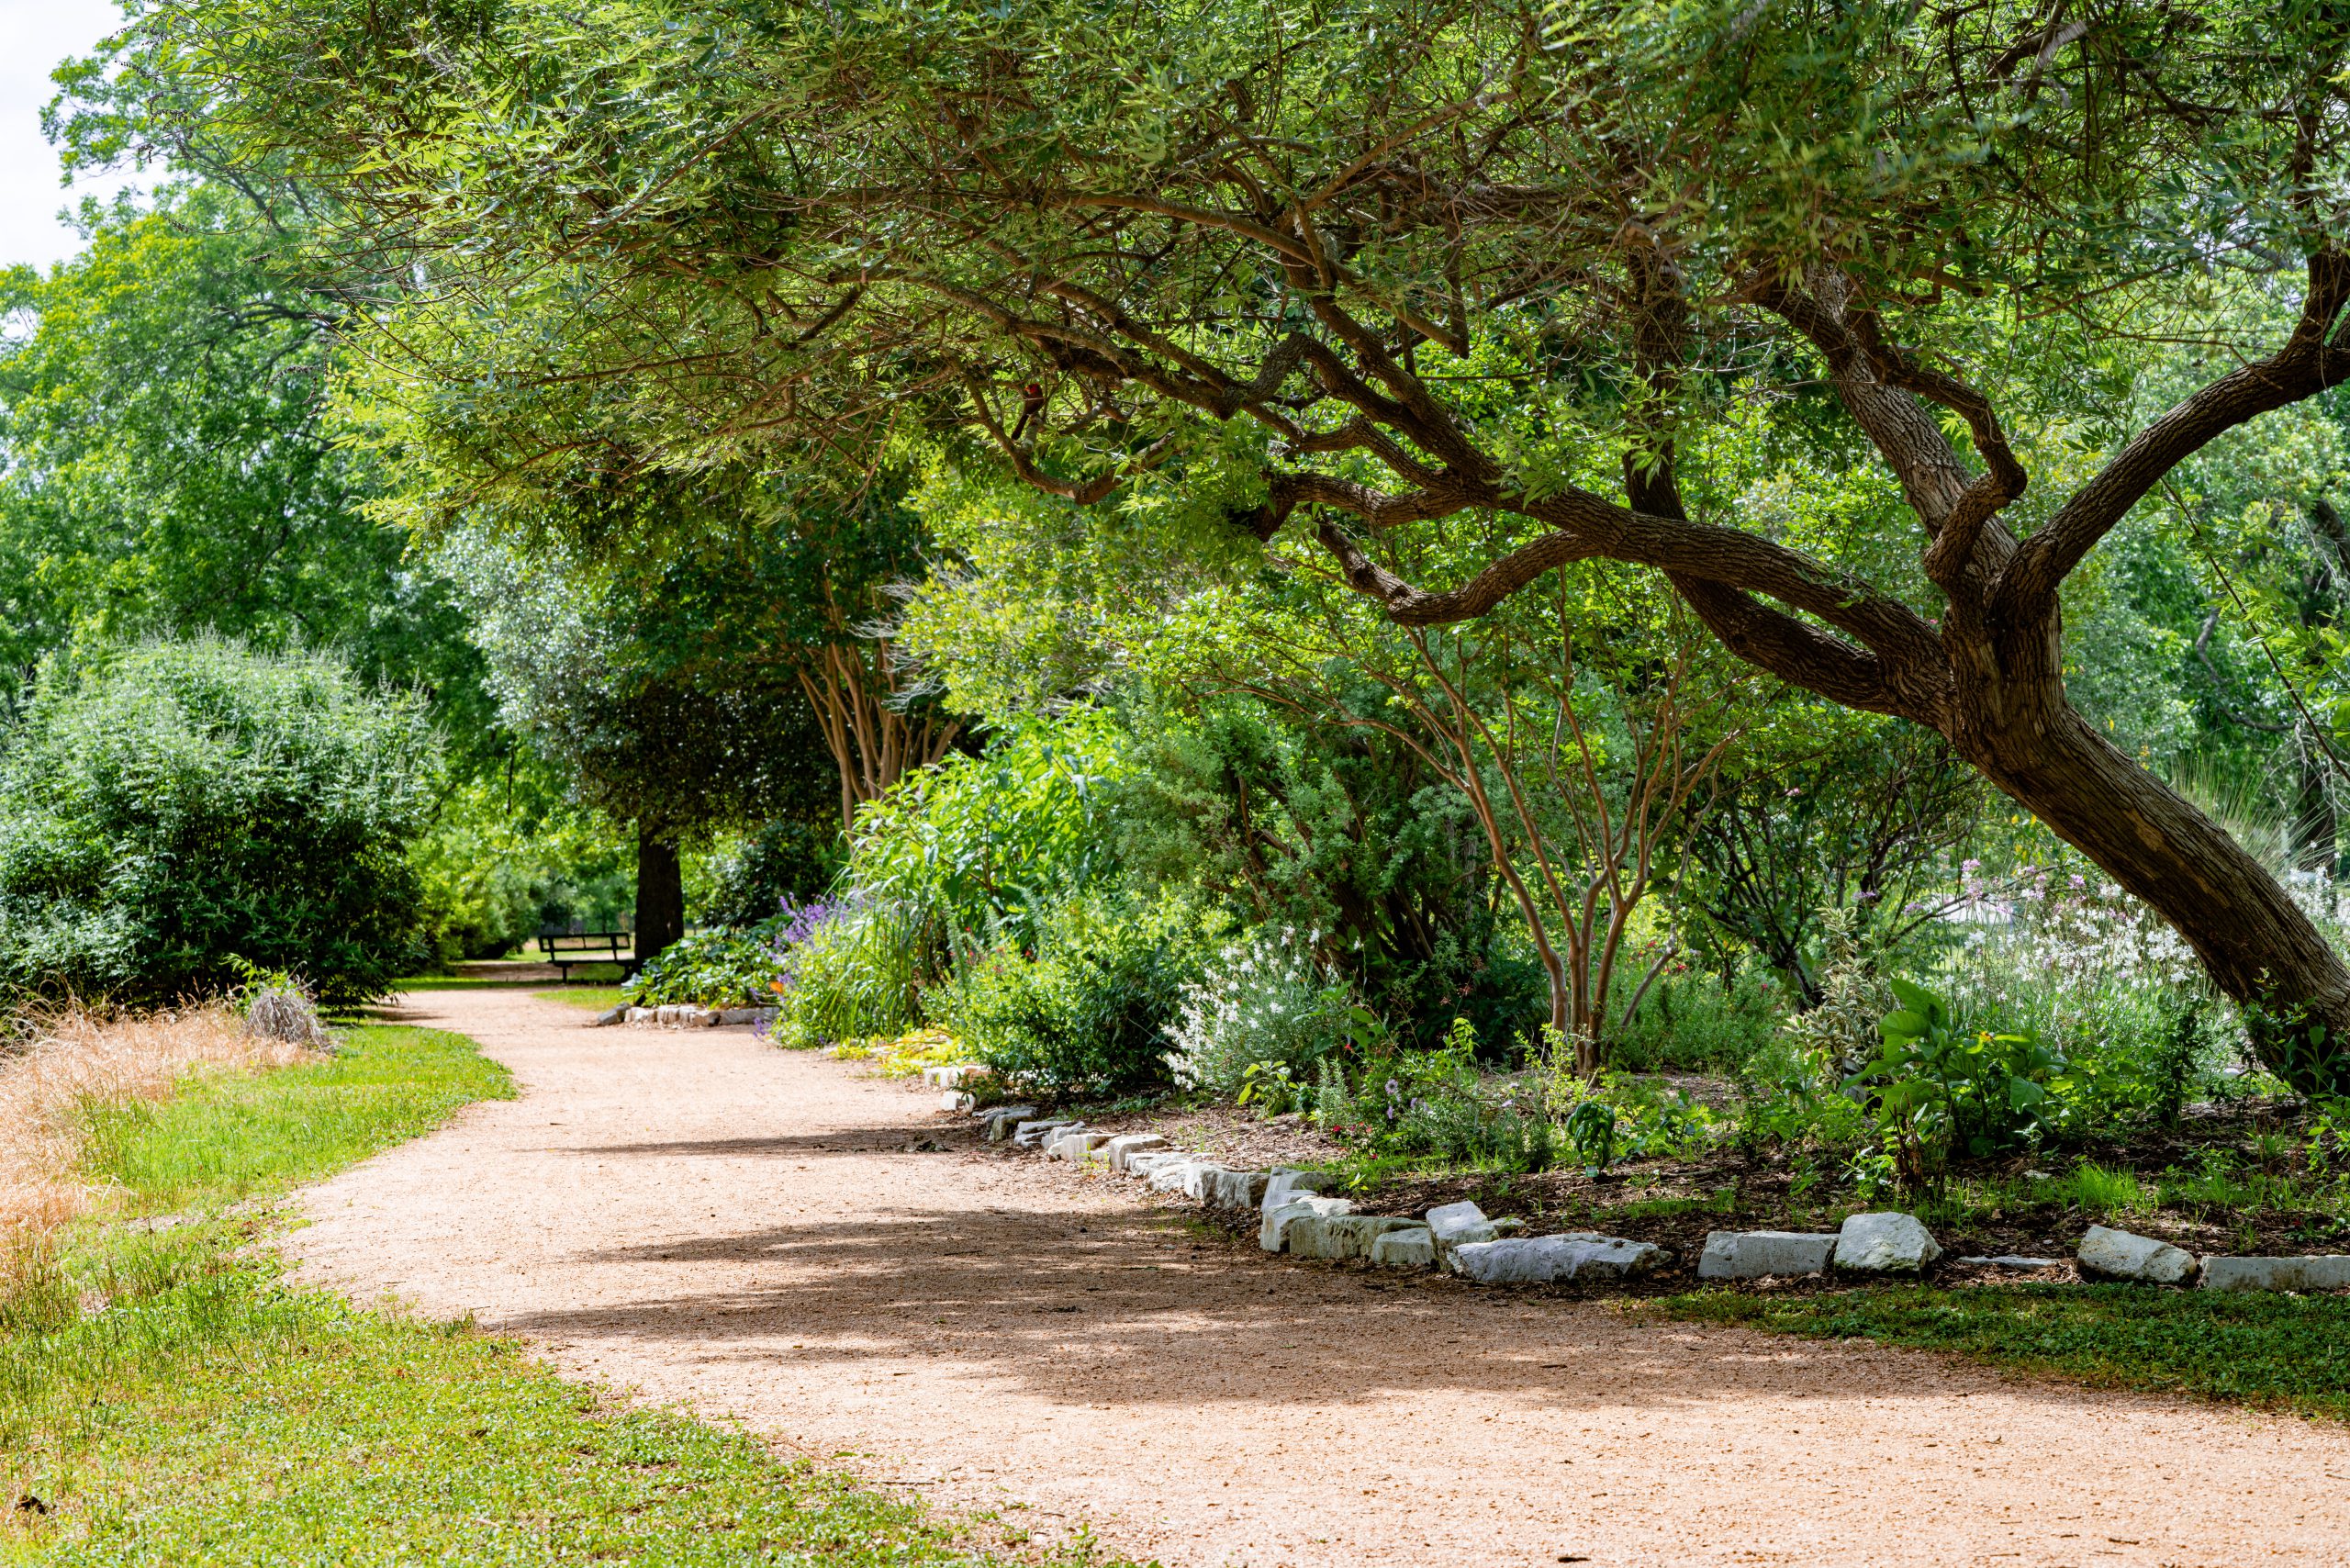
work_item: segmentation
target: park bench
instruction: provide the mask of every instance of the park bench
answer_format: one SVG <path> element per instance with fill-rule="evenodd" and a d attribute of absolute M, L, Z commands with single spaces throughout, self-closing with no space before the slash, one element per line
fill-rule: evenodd
<path fill-rule="evenodd" d="M 545 962 L 558 968 L 564 983 L 568 983 L 570 968 L 576 965 L 616 963 L 632 974 L 635 968 L 632 933 L 625 930 L 598 931 L 550 927 L 540 930 L 537 939 Z"/>

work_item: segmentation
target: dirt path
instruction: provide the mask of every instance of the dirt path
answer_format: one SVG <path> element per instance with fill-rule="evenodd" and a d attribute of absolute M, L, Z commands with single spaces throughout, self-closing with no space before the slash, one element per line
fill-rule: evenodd
<path fill-rule="evenodd" d="M 1127 1187 L 1040 1161 L 909 1150 L 940 1126 L 922 1095 L 825 1059 L 762 1047 L 744 1031 L 592 1030 L 579 1011 L 510 991 L 449 991 L 409 996 L 403 1019 L 465 1031 L 520 1076 L 521 1100 L 475 1107 L 442 1133 L 396 1149 L 308 1194 L 314 1224 L 292 1239 L 313 1276 L 529 1338 L 553 1364 L 743 1420 L 795 1449 L 1048 1535 L 1086 1520 L 1108 1548 L 1178 1568 L 1593 1564 L 2334 1564 L 2350 1551 L 2350 1439 L 2340 1428 L 2167 1402 L 2011 1383 L 1930 1356 L 1634 1323 L 1604 1306 L 1473 1292 L 1439 1279 L 1395 1284 L 1239 1252 L 1138 1203 Z"/>

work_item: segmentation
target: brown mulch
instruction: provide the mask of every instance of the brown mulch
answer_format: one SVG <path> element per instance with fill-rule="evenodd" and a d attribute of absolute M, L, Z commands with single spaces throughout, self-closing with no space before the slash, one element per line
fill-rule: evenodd
<path fill-rule="evenodd" d="M 1632 1288 L 1635 1294 L 1673 1294 L 1691 1288 L 1707 1232 L 1717 1229 L 1818 1231 L 1831 1228 L 1817 1204 L 1793 1201 L 1794 1174 L 1784 1156 L 1755 1158 L 1727 1145 L 1703 1159 L 1640 1161 L 1619 1166 L 1596 1179 L 1572 1166 L 1529 1174 L 1475 1172 L 1386 1180 L 1350 1193 L 1362 1212 L 1417 1215 L 1441 1204 L 1472 1200 L 1492 1217 L 1523 1217 L 1530 1235 L 1584 1228 L 1654 1244 L 1670 1251 L 1672 1261 Z M 2086 1159 L 2154 1182 L 2166 1170 L 2193 1170 L 2202 1151 L 2217 1147 L 2245 1155 L 2255 1134 L 2297 1128 L 2308 1114 L 2297 1102 L 2252 1099 L 2232 1104 L 2190 1106 L 2174 1130 L 2150 1128 L 2123 1143 L 2106 1141 L 2064 1151 L 1977 1162 L 1958 1172 L 1974 1178 L 2017 1177 L 2032 1169 L 2061 1172 Z M 2093 1216 L 2066 1204 L 2039 1204 L 1978 1213 L 1931 1226 L 1946 1252 L 1932 1272 L 1940 1283 L 2068 1282 L 2080 1278 L 2071 1260 Z M 1262 1119 L 1244 1108 L 1223 1105 L 1084 1114 L 1089 1126 L 1109 1132 L 1157 1131 L 1180 1148 L 1205 1153 L 1242 1169 L 1340 1164 L 1348 1155 L 1347 1144 L 1296 1114 Z M 2123 1227 L 2201 1253 L 2277 1255 L 2350 1250 L 2350 1238 L 2331 1215 L 2315 1211 L 2172 1208 L 2127 1217 Z M 2003 1255 L 2056 1259 L 2059 1267 L 2029 1271 L 1961 1264 L 1960 1257 Z M 1212 1226 L 1253 1243 L 1257 1215 L 1244 1213 L 1206 1215 Z M 1740 1288 L 1774 1293 L 1839 1288 L 1831 1282 L 1751 1282 Z M 1709 1103 L 1722 1087 L 1717 1080 L 1667 1081 Z M 1624 1284 L 1560 1288 L 1563 1294 L 1623 1294 Z"/>

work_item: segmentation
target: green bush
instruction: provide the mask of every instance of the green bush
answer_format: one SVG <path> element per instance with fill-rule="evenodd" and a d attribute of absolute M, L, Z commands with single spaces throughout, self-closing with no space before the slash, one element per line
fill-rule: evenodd
<path fill-rule="evenodd" d="M 1606 1042 L 1608 1065 L 1628 1072 L 1679 1071 L 1732 1075 L 1769 1042 L 1786 1020 L 1789 990 L 1759 964 L 1740 969 L 1728 987 L 1712 972 L 1684 966 L 1662 973 L 1641 1000 L 1632 1017 Z"/>
<path fill-rule="evenodd" d="M 339 662 L 319 654 L 266 655 L 208 638 L 116 649 L 47 666 L 0 756 L 0 990 L 152 1003 L 231 988 L 240 961 L 300 976 L 330 1006 L 376 996 L 420 958 L 420 884 L 407 851 L 430 813 L 435 746 L 420 703 L 364 689 Z"/>
<path fill-rule="evenodd" d="M 1428 1051 L 1398 1051 L 1371 1058 L 1362 1069 L 1360 1088 L 1348 1102 L 1325 1105 L 1322 1118 L 1351 1142 L 1379 1156 L 1410 1156 L 1447 1165 L 1528 1172 L 1543 1170 L 1557 1159 L 1565 1142 L 1551 1119 L 1544 1085 L 1534 1072 L 1503 1079 L 1489 1078 L 1479 1064 L 1479 1039 L 1469 1019 L 1456 1018 L 1441 1047 Z"/>
<path fill-rule="evenodd" d="M 807 1046 L 899 1033 L 923 1021 L 925 992 L 946 981 L 956 954 L 1000 942 L 1020 951 L 1037 947 L 1050 913 L 1113 871 L 1099 802 L 1103 784 L 1114 772 L 1114 733 L 1100 712 L 1081 709 L 1051 722 L 1029 720 L 1000 735 L 983 756 L 957 755 L 907 777 L 860 812 L 836 908 L 794 948 L 777 1038 Z"/>
<path fill-rule="evenodd" d="M 958 963 L 951 980 L 926 999 L 932 1017 L 1001 1076 L 1025 1088 L 1063 1095 L 1114 1092 L 1158 1086 L 1169 1081 L 1169 1025 L 1176 1014 L 1184 983 L 1197 974 L 1200 918 L 1173 902 L 1139 909 L 1099 896 L 1084 896 L 1041 912 L 1039 938 L 1031 951 L 1008 939 L 968 954 Z"/>
<path fill-rule="evenodd" d="M 643 1007 L 683 1002 L 722 1008 L 772 1004 L 777 998 L 771 984 L 778 973 L 774 937 L 789 917 L 779 914 L 770 920 L 742 929 L 723 928 L 688 934 L 649 960 L 621 991 L 625 1001 Z"/>
<path fill-rule="evenodd" d="M 810 899 L 829 887 L 840 871 L 843 850 L 835 819 L 828 830 L 794 819 L 774 819 L 705 857 L 699 867 L 699 887 L 688 881 L 688 902 L 699 919 L 714 926 L 749 927 L 774 918 L 787 902 Z"/>

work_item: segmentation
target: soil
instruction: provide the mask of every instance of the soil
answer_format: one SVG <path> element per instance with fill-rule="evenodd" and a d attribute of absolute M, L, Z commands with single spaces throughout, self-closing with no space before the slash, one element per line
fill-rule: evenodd
<path fill-rule="evenodd" d="M 1132 1184 L 985 1147 L 917 1087 L 727 1030 L 593 1029 L 576 1010 L 509 991 L 443 991 L 408 997 L 400 1020 L 464 1030 L 518 1072 L 521 1099 L 472 1107 L 442 1132 L 393 1150 L 306 1194 L 312 1223 L 288 1241 L 310 1278 L 520 1337 L 554 1366 L 744 1423 L 787 1450 L 914 1491 L 968 1522 L 978 1540 L 1056 1539 L 1088 1526 L 1107 1551 L 1186 1568 L 1550 1564 L 2333 1564 L 2350 1525 L 2350 1433 L 2337 1427 L 2191 1403 L 2011 1380 L 1942 1357 L 1667 1323 L 1612 1303 L 1473 1289 L 1438 1276 L 1386 1276 L 1270 1259 L 1178 1206 L 1152 1207 Z"/>
<path fill-rule="evenodd" d="M 1633 1288 L 1639 1294 L 1671 1294 L 1691 1288 L 1707 1231 L 1718 1228 L 1815 1231 L 1830 1227 L 1821 1208 L 1797 1199 L 1795 1172 L 1784 1157 L 1756 1157 L 1728 1145 L 1703 1158 L 1628 1162 L 1596 1179 L 1574 1167 L 1517 1176 L 1478 1175 L 1388 1182 L 1354 1195 L 1370 1213 L 1412 1214 L 1467 1198 L 1494 1216 L 1521 1215 L 1537 1230 L 1591 1228 L 1659 1245 L 1673 1252 L 1673 1261 Z M 2204 1151 L 2221 1148 L 2256 1171 L 2255 1137 L 2283 1132 L 2292 1159 L 2263 1173 L 2282 1177 L 2296 1173 L 2308 1111 L 2299 1102 L 2255 1100 L 2191 1108 L 2177 1128 L 2146 1128 L 2130 1138 L 2062 1151 L 1968 1162 L 1951 1172 L 1953 1182 L 2020 1178 L 2035 1167 L 2061 1172 L 2084 1159 L 2140 1177 L 2149 1192 L 2165 1172 L 2196 1169 Z M 2062 1282 L 2079 1278 L 2071 1260 L 2087 1226 L 2100 1217 L 2068 1203 L 2035 1202 L 1970 1212 L 1932 1225 L 1947 1256 L 1933 1272 L 1937 1283 Z M 2125 1228 L 2199 1252 L 2286 1255 L 2350 1250 L 2341 1221 L 2323 1210 L 2173 1205 L 2128 1216 Z M 1960 1265 L 1960 1257 L 2005 1255 L 2058 1260 L 2058 1268 L 2025 1271 Z M 1707 1081 L 1671 1081 L 1703 1098 Z M 1780 1292 L 1786 1282 L 1739 1288 Z"/>

